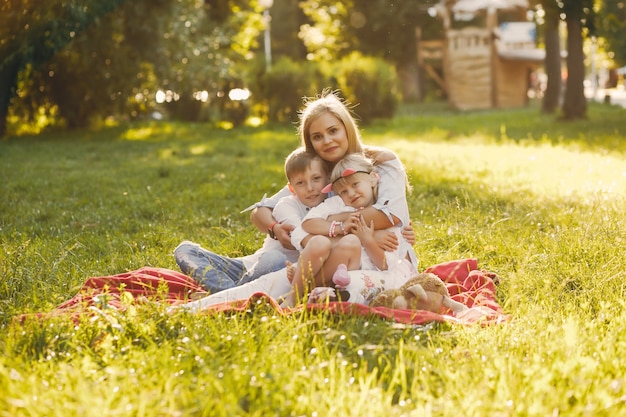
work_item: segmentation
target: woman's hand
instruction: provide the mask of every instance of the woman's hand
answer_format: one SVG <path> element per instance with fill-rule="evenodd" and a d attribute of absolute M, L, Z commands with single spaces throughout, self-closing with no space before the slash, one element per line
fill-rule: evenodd
<path fill-rule="evenodd" d="M 401 233 L 404 239 L 412 246 L 415 244 L 416 240 L 416 235 L 412 225 L 412 222 L 411 222 L 406 226 L 402 229 Z"/>
<path fill-rule="evenodd" d="M 399 246 L 398 242 L 398 238 L 396 234 L 392 232 L 385 230 L 376 230 L 374 233 L 375 240 L 380 248 L 385 251 L 390 252 L 397 250 Z"/>

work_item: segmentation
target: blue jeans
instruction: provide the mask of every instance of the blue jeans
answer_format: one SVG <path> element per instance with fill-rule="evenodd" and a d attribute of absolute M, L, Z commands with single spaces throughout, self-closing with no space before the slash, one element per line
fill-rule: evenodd
<path fill-rule="evenodd" d="M 237 258 L 231 258 L 216 254 L 191 241 L 184 241 L 174 251 L 176 262 L 183 273 L 193 278 L 207 291 L 214 293 L 241 285 L 254 280 L 266 274 L 285 268 L 287 258 L 282 252 L 272 250 L 264 252 L 250 270 L 247 270 L 243 262 Z"/>

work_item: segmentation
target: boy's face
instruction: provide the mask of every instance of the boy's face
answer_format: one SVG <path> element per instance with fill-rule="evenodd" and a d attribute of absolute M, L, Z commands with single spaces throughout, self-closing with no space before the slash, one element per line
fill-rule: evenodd
<path fill-rule="evenodd" d="M 371 174 L 358 172 L 342 179 L 333 185 L 333 190 L 335 194 L 340 196 L 345 204 L 351 207 L 358 208 L 368 207 L 374 204 L 374 188 L 378 180 Z"/>
<path fill-rule="evenodd" d="M 308 207 L 314 207 L 321 203 L 326 198 L 326 194 L 321 192 L 322 188 L 328 183 L 329 179 L 323 168 L 322 163 L 317 160 L 313 160 L 308 168 L 304 172 L 293 174 L 289 179 L 289 189 L 300 201 Z"/>

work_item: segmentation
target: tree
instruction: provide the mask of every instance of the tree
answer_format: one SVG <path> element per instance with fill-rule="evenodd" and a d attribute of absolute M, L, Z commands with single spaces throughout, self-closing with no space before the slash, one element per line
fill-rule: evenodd
<path fill-rule="evenodd" d="M 542 112 L 546 114 L 551 114 L 555 112 L 559 104 L 560 99 L 562 82 L 561 73 L 561 58 L 559 29 L 560 19 L 560 11 L 556 2 L 549 0 L 542 0 L 541 4 L 545 13 L 544 35 L 545 49 L 546 57 L 545 55 L 544 65 L 547 78 L 547 84 L 542 103 Z"/>
<path fill-rule="evenodd" d="M 587 115 L 587 103 L 584 91 L 584 82 L 585 74 L 583 44 L 583 30 L 591 31 L 593 34 L 595 13 L 593 9 L 594 4 L 594 0 L 569 0 L 562 3 L 562 9 L 565 15 L 565 19 L 567 28 L 567 75 L 565 95 L 562 108 L 563 116 L 564 120 L 584 119 Z"/>
<path fill-rule="evenodd" d="M 418 1 L 366 0 L 339 1 L 335 0 L 305 0 L 301 4 L 305 14 L 311 19 L 311 23 L 303 26 L 300 35 L 309 52 L 310 59 L 323 60 L 339 59 L 356 50 L 366 55 L 380 57 L 393 64 L 399 74 L 406 75 L 403 83 L 405 99 L 419 95 L 419 92 L 410 92 L 405 88 L 411 84 L 416 85 L 418 79 L 417 60 L 416 29 L 418 25 L 424 26 L 424 33 L 439 33 L 440 25 L 434 26 L 437 22 L 427 15 L 428 5 L 436 2 L 425 0 Z"/>
<path fill-rule="evenodd" d="M 133 117 L 149 111 L 158 89 L 172 90 L 179 99 L 176 105 L 182 115 L 194 120 L 193 108 L 199 104 L 193 94 L 210 90 L 215 100 L 223 82 L 241 78 L 251 50 L 256 47 L 256 38 L 262 27 L 260 8 L 257 4 L 242 0 L 141 0 L 134 2 L 117 1 L 118 7 L 113 7 L 110 0 L 108 8 L 97 2 L 95 7 L 87 0 L 80 2 L 65 2 L 55 7 L 47 3 L 22 1 L 21 7 L 5 4 L 7 23 L 12 25 L 6 32 L 14 36 L 0 44 L 3 58 L 0 73 L 3 89 L 0 93 L 4 107 L 1 116 L 4 130 L 9 103 L 14 98 L 11 110 L 25 118 L 44 107 L 59 114 L 69 128 L 85 126 L 95 119 L 111 116 Z M 33 32 L 19 35 L 22 26 Z M 25 7 L 28 13 L 21 13 Z"/>
<path fill-rule="evenodd" d="M 227 97 L 228 91 L 221 91 L 225 88 L 241 87 L 249 52 L 256 45 L 255 40 L 262 28 L 260 8 L 252 8 L 249 2 L 242 0 L 224 0 L 210 2 L 214 9 L 205 7 L 195 0 L 173 1 L 174 9 L 168 19 L 164 23 L 163 32 L 154 34 L 160 38 L 156 48 L 157 55 L 149 59 L 155 70 L 155 75 L 160 88 L 174 91 L 179 99 L 174 105 L 179 116 L 188 120 L 197 120 L 200 103 L 194 95 L 205 91 L 207 100 L 219 100 L 218 95 Z M 220 12 L 215 14 L 218 3 Z"/>
<path fill-rule="evenodd" d="M 6 118 L 11 100 L 17 95 L 19 73 L 31 68 L 36 70 L 95 21 L 118 7 L 125 0 L 85 0 L 77 7 L 74 1 L 48 2 L 40 2 L 32 0 L 4 1 L 0 7 L 0 137 L 6 132 Z"/>
<path fill-rule="evenodd" d="M 329 61 L 337 59 L 342 55 L 346 55 L 356 40 L 350 34 L 347 27 L 347 23 L 349 18 L 349 11 L 354 7 L 352 1 L 343 2 L 334 0 L 303 0 L 300 5 L 304 13 L 311 21 L 301 26 L 299 36 L 308 51 L 307 59 L 317 61 Z"/>
<path fill-rule="evenodd" d="M 598 35 L 603 37 L 606 43 L 607 49 L 613 52 L 613 58 L 618 66 L 626 66 L 626 1 L 620 0 L 600 0 L 600 13 L 603 19 L 598 19 L 597 25 L 598 27 Z"/>

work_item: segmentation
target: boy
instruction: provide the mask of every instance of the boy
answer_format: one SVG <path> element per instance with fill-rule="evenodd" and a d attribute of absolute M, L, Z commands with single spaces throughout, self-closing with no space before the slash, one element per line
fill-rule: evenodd
<path fill-rule="evenodd" d="M 299 251 L 286 249 L 274 237 L 273 230 L 277 224 L 286 224 L 298 226 L 310 208 L 316 206 L 326 198 L 326 194 L 322 190 L 329 180 L 326 166 L 319 156 L 308 153 L 301 147 L 292 152 L 286 159 L 284 168 L 291 195 L 281 198 L 276 207 L 275 222 L 268 229 L 268 235 L 265 239 L 262 247 L 253 254 L 244 257 L 232 258 L 219 255 L 207 250 L 192 242 L 184 241 L 176 249 L 174 254 L 181 271 L 195 279 L 208 291 L 215 293 L 256 279 L 261 276 L 285 267 L 287 262 L 297 262 Z"/>

